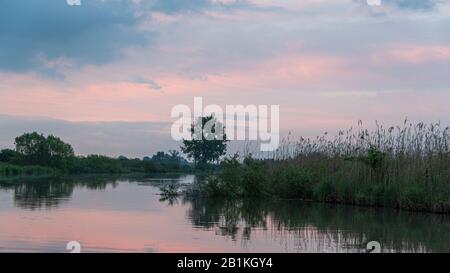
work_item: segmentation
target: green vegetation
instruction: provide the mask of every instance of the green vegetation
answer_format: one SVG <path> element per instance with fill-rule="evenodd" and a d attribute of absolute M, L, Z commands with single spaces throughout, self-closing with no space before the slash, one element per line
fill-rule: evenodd
<path fill-rule="evenodd" d="M 0 151 L 0 177 L 7 178 L 21 176 L 57 176 L 65 174 L 111 174 L 134 173 L 190 172 L 192 167 L 185 159 L 181 157 L 178 151 L 171 151 L 167 154 L 163 152 L 159 152 L 152 157 L 146 157 L 142 159 L 129 159 L 123 156 L 117 158 L 113 158 L 101 155 L 75 156 L 74 151 L 70 144 L 65 143 L 59 138 L 51 135 L 47 136 L 35 132 L 23 134 L 15 139 L 15 150 L 5 149 Z"/>
<path fill-rule="evenodd" d="M 362 124 L 355 130 L 342 131 L 335 137 L 324 136 L 313 139 L 301 138 L 297 141 L 283 141 L 280 147 L 270 159 L 256 159 L 250 155 L 242 159 L 236 156 L 222 160 L 219 172 L 208 177 L 195 191 L 202 195 L 231 198 L 252 197 L 302 199 L 326 202 L 373 206 L 384 206 L 411 210 L 450 213 L 450 127 L 443 129 L 439 123 L 427 125 L 420 123 L 414 125 L 405 121 L 404 126 L 386 128 L 379 126 L 373 131 L 362 128 Z M 0 177 L 57 175 L 66 174 L 111 174 L 134 173 L 187 172 L 194 169 L 177 151 L 159 152 L 153 156 L 140 159 L 129 159 L 123 156 L 117 158 L 95 155 L 79 157 L 75 156 L 72 147 L 56 137 L 32 133 L 23 135 L 15 139 L 15 150 L 7 149 L 0 151 Z M 205 127 L 212 121 L 212 137 L 202 133 L 202 137 L 183 141 L 182 151 L 195 161 L 197 169 L 209 168 L 223 156 L 226 150 L 226 137 L 223 133 L 223 126 L 212 116 L 200 119 L 191 129 L 192 135 L 196 134 L 196 126 Z M 166 195 L 171 195 L 173 189 L 167 188 Z M 224 135 L 223 140 L 219 138 L 220 134 Z"/>
<path fill-rule="evenodd" d="M 15 139 L 15 150 L 5 149 L 0 151 L 0 177 L 31 176 L 37 177 L 42 176 L 53 176 L 60 175 L 68 170 L 75 157 L 72 147 L 64 142 L 60 139 L 54 136 L 50 135 L 46 137 L 41 134 L 33 133 L 27 133 L 20 136 Z"/>
<path fill-rule="evenodd" d="M 55 176 L 61 174 L 59 170 L 52 168 L 40 166 L 19 166 L 0 162 L 0 177 L 26 176 Z"/>
<path fill-rule="evenodd" d="M 177 197 L 180 195 L 180 189 L 179 191 L 180 185 L 178 184 L 167 184 L 159 188 L 161 192 L 160 194 L 161 196 L 160 201 L 169 201 L 170 204 L 174 204 L 172 203 L 175 202 Z"/>
<path fill-rule="evenodd" d="M 71 145 L 52 135 L 45 136 L 35 132 L 24 134 L 14 139 L 15 149 L 4 149 L 0 151 L 0 177 L 7 178 L 21 176 L 53 176 L 65 174 L 108 174 L 143 173 L 190 172 L 194 170 L 190 163 L 180 155 L 178 151 L 172 150 L 167 153 L 163 152 L 158 152 L 151 157 L 145 157 L 141 159 L 130 159 L 124 156 L 113 158 L 101 155 L 76 156 Z M 193 140 L 184 140 L 182 150 L 189 158 L 193 159 L 197 170 L 213 169 L 214 164 L 225 154 L 227 141 L 223 126 L 212 116 L 199 118 L 198 122 L 192 125 L 191 131 Z M 208 127 L 212 130 L 202 130 Z M 196 137 L 199 131 L 201 136 Z"/>
<path fill-rule="evenodd" d="M 183 145 L 180 149 L 191 159 L 193 159 L 197 168 L 203 169 L 214 162 L 218 163 L 221 157 L 226 155 L 227 137 L 224 131 L 225 130 L 223 126 L 212 114 L 211 116 L 201 117 L 191 126 L 191 140 L 183 140 Z"/>
<path fill-rule="evenodd" d="M 374 206 L 384 206 L 412 210 L 450 213 L 450 128 L 441 129 L 440 124 L 409 124 L 405 121 L 404 127 L 393 127 L 386 129 L 381 126 L 371 132 L 360 127 L 356 133 L 351 129 L 346 132 L 341 131 L 336 137 L 330 139 L 325 136 L 311 140 L 302 138 L 294 143 L 285 141 L 271 160 L 255 160 L 250 155 L 241 162 L 237 156 L 224 160 L 220 174 L 211 177 L 200 186 L 200 193 L 211 196 L 241 197 L 268 196 L 280 198 L 299 198 L 327 202 Z"/>
<path fill-rule="evenodd" d="M 17 153 L 20 163 L 27 165 L 40 165 L 59 169 L 66 170 L 75 156 L 73 149 L 69 144 L 65 143 L 59 138 L 52 135 L 45 137 L 44 135 L 34 132 L 32 133 L 27 133 L 20 136 L 15 139 L 15 150 Z"/>

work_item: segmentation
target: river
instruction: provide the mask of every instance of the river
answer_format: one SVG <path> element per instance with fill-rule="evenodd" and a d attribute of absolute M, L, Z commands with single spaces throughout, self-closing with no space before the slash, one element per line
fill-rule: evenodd
<path fill-rule="evenodd" d="M 295 200 L 228 200 L 182 197 L 166 199 L 160 197 L 160 186 L 170 183 L 189 185 L 197 179 L 193 174 L 133 178 L 85 177 L 58 179 L 49 179 L 29 181 L 0 182 L 0 252 L 68 252 L 66 246 L 69 241 L 79 242 L 82 252 L 365 252 L 367 243 L 374 240 L 380 243 L 382 252 L 450 252 L 450 216 L 392 210 L 312 203 Z"/>

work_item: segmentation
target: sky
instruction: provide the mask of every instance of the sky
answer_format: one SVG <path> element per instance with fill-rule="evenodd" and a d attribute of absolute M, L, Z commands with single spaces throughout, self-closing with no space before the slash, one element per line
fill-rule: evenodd
<path fill-rule="evenodd" d="M 195 96 L 202 96 L 205 104 L 280 105 L 280 127 L 282 132 L 309 136 L 349 128 L 361 120 L 370 127 L 377 120 L 387 126 L 399 124 L 407 117 L 414 121 L 450 123 L 450 0 L 382 0 L 380 6 L 369 6 L 366 0 L 134 0 L 81 0 L 80 6 L 69 6 L 65 0 L 1 0 L 0 5 L 0 148 L 13 147 L 13 137 L 29 130 L 55 134 L 72 143 L 78 154 L 100 153 L 113 156 L 122 155 L 141 157 L 162 150 L 175 148 L 180 144 L 171 140 L 170 127 L 174 120 L 171 116 L 171 109 L 178 104 L 192 105 Z"/>

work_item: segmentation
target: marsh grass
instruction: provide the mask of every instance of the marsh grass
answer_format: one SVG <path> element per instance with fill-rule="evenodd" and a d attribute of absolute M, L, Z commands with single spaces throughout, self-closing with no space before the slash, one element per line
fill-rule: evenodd
<path fill-rule="evenodd" d="M 7 179 L 17 177 L 29 177 L 52 176 L 56 176 L 61 174 L 61 172 L 53 168 L 46 167 L 40 166 L 22 166 L 14 165 L 6 163 L 0 163 L 0 177 L 3 179 Z"/>
<path fill-rule="evenodd" d="M 222 172 L 208 181 L 204 187 L 209 195 L 256 196 L 270 195 L 278 197 L 312 199 L 317 201 L 363 205 L 392 207 L 412 210 L 450 213 L 450 128 L 437 123 L 430 124 L 420 123 L 414 124 L 405 120 L 402 126 L 390 127 L 386 128 L 377 123 L 374 130 L 365 129 L 360 121 L 357 127 L 342 131 L 333 137 L 325 135 L 311 139 L 301 138 L 295 141 L 288 139 L 283 141 L 279 149 L 273 154 L 271 159 L 257 160 L 248 155 L 242 162 L 237 156 L 225 160 L 222 164 Z"/>

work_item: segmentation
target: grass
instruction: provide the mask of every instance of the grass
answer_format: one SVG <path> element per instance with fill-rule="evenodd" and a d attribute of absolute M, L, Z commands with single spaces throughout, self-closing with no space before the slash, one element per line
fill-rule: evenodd
<path fill-rule="evenodd" d="M 356 129 L 341 131 L 334 138 L 326 135 L 312 139 L 301 138 L 296 141 L 284 140 L 271 159 L 257 160 L 248 155 L 242 162 L 237 156 L 224 160 L 221 173 L 210 178 L 201 187 L 204 195 L 236 197 L 272 196 L 282 198 L 298 198 L 326 202 L 373 206 L 384 206 L 411 210 L 444 213 L 450 213 L 450 127 L 443 128 L 439 123 L 427 125 L 423 123 L 413 124 L 405 120 L 403 126 L 385 128 L 378 124 L 375 130 L 363 129 L 361 121 Z"/>
<path fill-rule="evenodd" d="M 0 163 L 0 177 L 8 179 L 8 178 L 21 177 L 31 177 L 52 176 L 60 175 L 60 171 L 53 168 L 46 167 L 40 166 L 22 166 L 14 165 L 6 163 Z"/>

